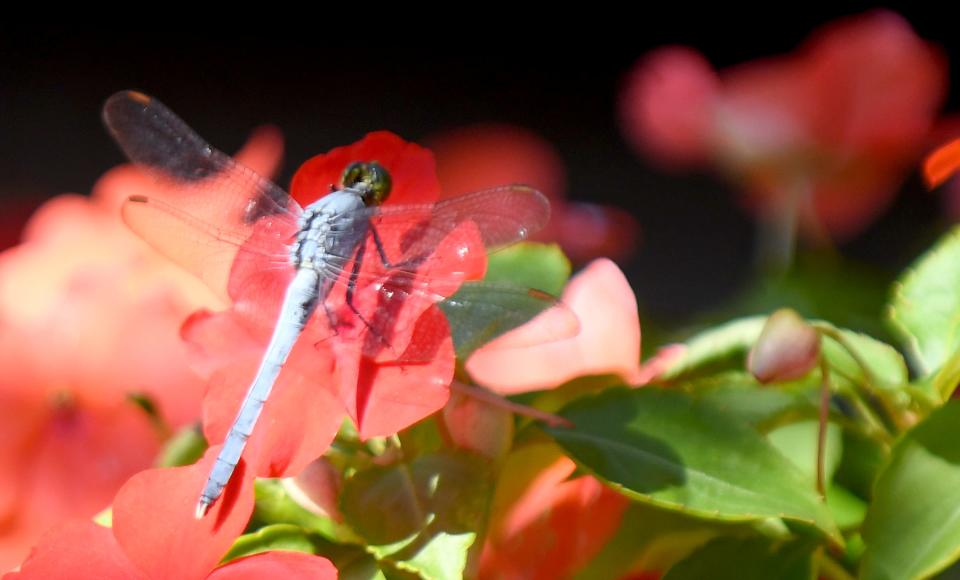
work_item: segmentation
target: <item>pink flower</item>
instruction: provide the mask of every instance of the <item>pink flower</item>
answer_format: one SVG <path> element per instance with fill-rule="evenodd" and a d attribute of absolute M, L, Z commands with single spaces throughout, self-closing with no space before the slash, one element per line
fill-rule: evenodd
<path fill-rule="evenodd" d="M 163 425 L 174 429 L 197 420 L 205 383 L 189 369 L 187 350 L 178 333 L 182 321 L 195 309 L 219 304 L 206 287 L 162 258 L 129 231 L 119 219 L 119 200 L 126 195 L 152 192 L 155 186 L 128 165 L 107 173 L 96 185 L 92 199 L 70 194 L 55 198 L 39 209 L 25 228 L 23 243 L 0 254 L 0 362 L 6 370 L 0 378 L 0 519 L 5 522 L 0 535 L 0 569 L 7 569 L 21 560 L 43 531 L 69 518 L 89 518 L 104 509 L 126 479 L 155 462 L 164 433 L 130 397 L 145 396 L 151 400 Z M 271 144 L 255 138 L 240 157 L 262 157 Z M 272 167 L 259 163 L 261 171 L 270 172 Z"/>
<path fill-rule="evenodd" d="M 916 161 L 945 92 L 945 63 L 939 51 L 916 36 L 906 21 L 892 12 L 876 11 L 835 22 L 816 32 L 795 54 L 753 62 L 716 73 L 700 55 L 688 48 L 668 47 L 651 53 L 639 63 L 627 81 L 620 104 L 625 134 L 638 149 L 673 166 L 710 162 L 737 181 L 747 193 L 745 204 L 763 215 L 784 210 L 785 205 L 799 203 L 800 221 L 806 233 L 817 237 L 821 225 L 837 238 L 849 237 L 862 229 L 888 205 L 901 180 Z"/>
<path fill-rule="evenodd" d="M 622 272 L 608 259 L 599 259 L 594 261 L 570 281 L 560 300 L 580 319 L 580 332 L 569 338 L 528 346 L 537 340 L 527 340 L 529 335 L 542 335 L 542 326 L 549 326 L 550 322 L 544 318 L 555 314 L 549 311 L 529 323 L 499 338 L 478 350 L 467 361 L 466 369 L 477 383 L 503 394 L 511 394 L 554 387 L 575 377 L 596 374 L 616 374 L 629 384 L 639 384 L 642 378 L 640 364 L 641 333 L 636 298 Z"/>

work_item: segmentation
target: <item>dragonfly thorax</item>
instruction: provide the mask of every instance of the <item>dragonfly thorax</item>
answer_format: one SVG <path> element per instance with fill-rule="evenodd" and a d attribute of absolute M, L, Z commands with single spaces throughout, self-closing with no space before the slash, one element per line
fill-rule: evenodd
<path fill-rule="evenodd" d="M 354 253 L 359 244 L 364 241 L 369 228 L 369 220 L 361 192 L 351 189 L 343 189 L 332 192 L 307 207 L 300 218 L 298 231 L 290 250 L 291 260 L 297 268 L 313 268 L 323 273 L 326 268 L 342 268 Z"/>

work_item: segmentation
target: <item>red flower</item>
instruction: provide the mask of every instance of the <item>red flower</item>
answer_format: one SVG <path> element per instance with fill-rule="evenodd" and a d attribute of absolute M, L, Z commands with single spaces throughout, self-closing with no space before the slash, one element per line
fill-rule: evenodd
<path fill-rule="evenodd" d="M 107 506 L 119 487 L 133 474 L 153 464 L 162 438 L 149 416 L 131 400 L 130 395 L 148 395 L 166 425 L 175 428 L 197 420 L 205 383 L 189 369 L 186 348 L 178 333 L 183 320 L 195 309 L 219 304 L 202 284 L 160 256 L 130 232 L 119 219 L 119 200 L 127 194 L 151 195 L 156 186 L 131 167 L 126 165 L 108 172 L 96 185 L 92 199 L 71 195 L 57 197 L 41 207 L 26 226 L 23 244 L 0 254 L 0 366 L 0 459 L 0 571 L 19 563 L 43 531 L 69 518 L 90 518 Z M 272 169 L 270 136 L 260 134 L 239 156 L 268 174 Z"/>
<path fill-rule="evenodd" d="M 372 240 L 368 245 L 355 300 L 358 309 L 375 324 L 385 315 L 394 317 L 387 348 L 371 335 L 353 332 L 363 328 L 346 305 L 342 286 L 326 298 L 339 326 L 333 337 L 324 308 L 318 308 L 289 357 L 243 455 L 257 476 L 292 476 L 326 450 L 345 416 L 350 416 L 363 438 L 390 435 L 443 407 L 454 371 L 454 352 L 447 321 L 434 302 L 456 291 L 460 279 L 482 277 L 486 263 L 482 242 L 474 225 L 467 222 L 452 230 L 448 239 L 466 243 L 467 253 L 451 251 L 464 246 L 441 243 L 430 261 L 433 275 L 450 281 L 431 287 L 431 296 L 412 295 L 407 300 L 386 302 L 378 289 L 381 284 L 402 290 L 404 280 L 394 280 L 380 262 Z M 260 253 L 241 248 L 231 270 L 228 290 L 234 302 L 232 309 L 216 314 L 200 313 L 185 324 L 184 335 L 194 347 L 212 381 L 204 405 L 204 429 L 209 441 L 221 441 L 232 423 L 276 321 L 284 290 L 294 268 L 278 268 Z M 354 161 L 377 161 L 389 171 L 394 185 L 386 205 L 434 202 L 440 193 L 429 151 L 384 132 L 371 134 L 357 143 L 311 159 L 299 169 L 292 182 L 291 195 L 305 207 L 338 185 L 345 166 Z M 297 225 L 271 218 L 259 222 L 250 244 L 275 244 L 277 255 L 285 254 L 285 244 Z M 411 232 L 388 228 L 380 231 L 387 256 L 399 256 Z"/>
<path fill-rule="evenodd" d="M 493 512 L 481 558 L 479 577 L 511 579 L 541 578 L 546 579 L 571 577 L 597 554 L 616 531 L 629 500 L 590 476 L 571 477 L 577 469 L 575 463 L 563 455 L 552 445 L 536 444 L 514 451 L 506 460 L 493 505 Z"/>
<path fill-rule="evenodd" d="M 582 202 L 573 202 L 565 200 L 566 180 L 565 170 L 561 157 L 552 145 L 541 137 L 521 127 L 498 124 L 482 124 L 455 130 L 432 137 L 429 144 L 437 157 L 437 171 L 445 196 L 456 195 L 512 183 L 523 183 L 541 190 L 551 200 L 551 222 L 533 239 L 557 241 L 574 262 L 583 262 L 603 255 L 617 260 L 629 258 L 636 246 L 638 226 L 630 214 L 617 208 Z"/>
<path fill-rule="evenodd" d="M 764 214 L 780 211 L 797 196 L 801 222 L 813 236 L 820 224 L 837 237 L 849 236 L 860 230 L 887 206 L 901 179 L 916 160 L 946 89 L 945 64 L 940 52 L 917 37 L 905 20 L 891 12 L 877 11 L 833 23 L 818 32 L 795 54 L 746 64 L 717 74 L 701 56 L 688 48 L 668 47 L 648 55 L 630 75 L 620 103 L 626 136 L 640 149 L 672 165 L 698 163 L 707 158 L 746 188 L 748 205 Z"/>
<path fill-rule="evenodd" d="M 923 166 L 923 174 L 929 188 L 934 188 L 945 184 L 943 195 L 947 213 L 955 220 L 960 218 L 960 180 L 952 178 L 960 168 L 960 139 L 955 139 L 942 145 L 928 155 Z M 952 135 L 960 133 L 955 126 L 948 126 Z M 956 125 L 958 120 L 953 118 L 951 125 Z"/>
<path fill-rule="evenodd" d="M 220 580 L 277 576 L 285 578 L 336 578 L 336 571 L 328 560 L 307 554 L 286 552 L 267 552 L 235 560 L 217 568 L 218 563 L 245 527 L 253 508 L 252 478 L 240 464 L 237 481 L 205 518 L 198 520 L 193 516 L 197 490 L 203 484 L 218 448 L 211 448 L 203 460 L 194 465 L 180 468 L 148 470 L 137 474 L 120 489 L 114 502 L 112 530 L 89 522 L 71 522 L 48 533 L 25 561 L 20 571 L 7 574 L 4 579 L 62 578 L 118 580 L 125 579 L 187 579 L 214 578 Z"/>

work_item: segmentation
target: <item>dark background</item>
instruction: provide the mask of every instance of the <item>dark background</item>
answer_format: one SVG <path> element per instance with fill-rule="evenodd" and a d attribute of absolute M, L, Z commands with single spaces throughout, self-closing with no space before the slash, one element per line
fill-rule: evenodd
<path fill-rule="evenodd" d="M 285 185 L 298 164 L 315 153 L 355 141 L 368 131 L 387 128 L 414 142 L 439 131 L 483 121 L 509 122 L 531 129 L 556 145 L 566 164 L 570 199 L 618 205 L 635 215 L 641 226 L 641 245 L 624 266 L 647 318 L 670 323 L 689 321 L 698 313 L 718 306 L 744 286 L 752 271 L 753 222 L 735 205 L 730 187 L 709 175 L 667 174 L 650 167 L 627 147 L 616 125 L 615 100 L 620 82 L 635 60 L 650 48 L 671 43 L 693 45 L 719 67 L 791 50 L 816 27 L 838 17 L 863 11 L 867 5 L 817 12 L 777 3 L 767 9 L 702 11 L 690 5 L 678 6 L 676 14 L 639 19 L 595 8 L 561 25 L 506 16 L 461 32 L 450 26 L 404 30 L 382 15 L 377 18 L 296 22 L 305 15 L 288 15 L 296 30 L 259 22 L 253 12 L 244 25 L 103 32 L 94 35 L 85 27 L 0 25 L 0 196 L 0 240 L 7 239 L 42 200 L 64 192 L 87 192 L 103 172 L 123 159 L 101 126 L 99 109 L 107 96 L 120 89 L 136 88 L 160 98 L 209 141 L 225 151 L 237 150 L 253 127 L 268 122 L 280 126 L 287 140 L 286 164 L 278 182 Z M 888 277 L 904 266 L 946 226 L 937 195 L 925 192 L 914 175 L 885 217 L 841 249 L 846 256 L 871 265 Z M 953 64 L 960 56 L 956 18 L 930 7 L 895 7 L 923 37 L 942 46 Z M 423 44 L 422 50 L 373 45 L 407 39 Z M 945 111 L 960 110 L 955 81 Z"/>

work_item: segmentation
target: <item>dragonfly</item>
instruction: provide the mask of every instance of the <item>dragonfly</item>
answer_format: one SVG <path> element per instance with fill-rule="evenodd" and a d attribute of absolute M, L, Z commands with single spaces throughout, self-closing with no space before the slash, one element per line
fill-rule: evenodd
<path fill-rule="evenodd" d="M 264 254 L 272 266 L 293 272 L 263 357 L 205 483 L 196 506 L 196 518 L 201 519 L 222 494 L 238 464 L 246 444 L 290 352 L 311 320 L 319 319 L 334 340 L 346 327 L 327 302 L 338 288 L 364 335 L 359 347 L 372 357 L 392 353 L 397 362 L 415 362 L 431 355 L 411 349 L 393 353 L 391 339 L 401 321 L 391 314 L 407 299 L 440 303 L 452 326 L 459 320 L 478 329 L 463 341 L 480 345 L 550 309 L 553 315 L 541 334 L 528 337 L 533 343 L 567 338 L 579 331 L 577 317 L 550 294 L 507 284 L 454 279 L 458 291 L 452 297 L 436 289 L 449 284 L 457 272 L 434 273 L 432 267 L 439 244 L 453 244 L 453 256 L 472 251 L 456 234 L 465 222 L 471 222 L 488 252 L 525 239 L 545 225 L 550 208 L 546 197 L 528 186 L 509 185 L 450 198 L 431 204 L 385 205 L 392 186 L 390 172 L 374 159 L 359 159 L 348 165 L 330 192 L 304 208 L 283 189 L 207 143 L 160 101 L 137 91 L 124 91 L 109 97 L 102 112 L 106 126 L 127 157 L 177 194 L 128 197 L 122 208 L 123 219 L 132 230 L 159 251 L 218 290 L 239 250 Z M 282 224 L 289 235 L 280 245 L 263 242 L 257 234 L 265 224 Z M 362 312 L 353 301 L 364 287 L 378 292 L 375 310 Z M 383 241 L 390 233 L 402 240 L 398 255 L 389 255 Z M 375 274 L 363 265 L 372 259 L 382 266 Z"/>

